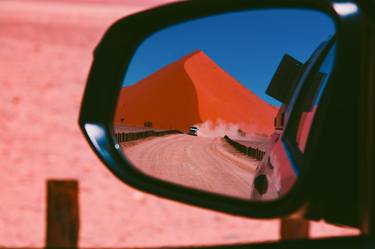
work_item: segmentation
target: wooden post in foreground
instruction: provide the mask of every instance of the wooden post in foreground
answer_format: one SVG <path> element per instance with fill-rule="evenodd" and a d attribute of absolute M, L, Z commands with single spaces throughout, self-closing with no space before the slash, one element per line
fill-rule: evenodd
<path fill-rule="evenodd" d="M 46 241 L 46 248 L 78 248 L 79 219 L 78 190 L 78 182 L 75 180 L 47 180 L 47 217 L 46 224 L 47 222 Z"/>
<path fill-rule="evenodd" d="M 281 221 L 281 225 L 280 230 L 281 240 L 289 240 L 304 239 L 309 237 L 309 222 L 305 220 L 297 219 L 286 218 L 282 218 Z"/>

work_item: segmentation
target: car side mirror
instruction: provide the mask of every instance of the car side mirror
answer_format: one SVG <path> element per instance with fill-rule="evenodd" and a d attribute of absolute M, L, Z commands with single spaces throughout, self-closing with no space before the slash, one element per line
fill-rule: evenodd
<path fill-rule="evenodd" d="M 273 217 L 287 214 L 308 206 L 314 193 L 327 187 L 323 185 L 312 190 L 313 177 L 326 166 L 327 161 L 320 157 L 321 149 L 328 144 L 326 134 L 336 102 L 332 101 L 332 91 L 346 92 L 338 83 L 354 78 L 345 74 L 345 58 L 355 59 L 357 55 L 344 51 L 346 47 L 358 46 L 346 37 L 354 37 L 359 30 L 345 25 L 349 21 L 352 27 L 361 23 L 350 18 L 357 14 L 358 9 L 355 3 L 342 4 L 326 1 L 319 3 L 292 1 L 274 4 L 255 1 L 218 0 L 214 3 L 207 1 L 176 3 L 130 16 L 115 23 L 107 32 L 95 51 L 95 58 L 89 77 L 80 115 L 80 126 L 94 150 L 110 170 L 123 182 L 138 189 L 171 199 L 199 206 L 239 215 L 258 217 Z M 335 165 L 324 169 L 327 174 L 334 174 Z"/>

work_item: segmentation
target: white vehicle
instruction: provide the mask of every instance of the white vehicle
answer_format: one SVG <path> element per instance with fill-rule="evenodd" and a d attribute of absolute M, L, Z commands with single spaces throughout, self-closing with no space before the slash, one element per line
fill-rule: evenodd
<path fill-rule="evenodd" d="M 198 132 L 199 128 L 195 126 L 191 126 L 189 129 L 188 134 L 187 132 L 188 135 L 197 136 L 198 134 Z"/>

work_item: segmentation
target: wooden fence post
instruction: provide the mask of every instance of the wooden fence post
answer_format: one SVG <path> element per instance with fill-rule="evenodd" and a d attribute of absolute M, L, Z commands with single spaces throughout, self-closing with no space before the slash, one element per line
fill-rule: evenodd
<path fill-rule="evenodd" d="M 78 248 L 79 219 L 78 190 L 78 182 L 75 180 L 47 180 L 47 217 L 46 248 Z"/>
<path fill-rule="evenodd" d="M 297 219 L 286 218 L 282 218 L 281 220 L 280 231 L 281 239 L 283 240 L 287 240 L 304 239 L 309 237 L 309 223 L 307 220 Z"/>

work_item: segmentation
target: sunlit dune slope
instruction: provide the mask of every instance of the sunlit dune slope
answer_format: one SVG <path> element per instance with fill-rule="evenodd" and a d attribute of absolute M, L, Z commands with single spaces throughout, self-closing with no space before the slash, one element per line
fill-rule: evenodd
<path fill-rule="evenodd" d="M 114 123 L 141 126 L 147 121 L 152 122 L 153 127 L 163 129 L 177 129 L 185 132 L 192 125 L 210 121 L 216 124 L 224 122 L 228 124 L 237 124 L 243 131 L 265 134 L 270 134 L 273 129 L 273 122 L 277 109 L 258 97 L 226 72 L 202 51 L 197 51 L 163 68 L 132 86 L 124 87 L 121 91 Z"/>

